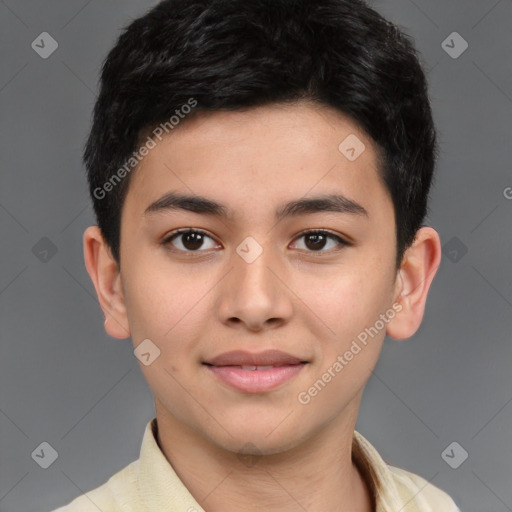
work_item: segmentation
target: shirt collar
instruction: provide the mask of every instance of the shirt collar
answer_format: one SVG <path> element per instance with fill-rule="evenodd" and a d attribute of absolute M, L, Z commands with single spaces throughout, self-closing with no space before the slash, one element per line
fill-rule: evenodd
<path fill-rule="evenodd" d="M 137 481 L 139 497 L 147 511 L 164 510 L 171 502 L 177 510 L 195 510 L 199 512 L 205 512 L 179 478 L 172 466 L 167 460 L 160 448 L 157 441 L 157 421 L 154 417 L 146 426 L 141 446 L 140 455 L 137 466 Z M 368 485 L 376 503 L 376 512 L 394 512 L 403 506 L 395 482 L 387 464 L 373 446 L 359 432 L 354 431 L 352 450 L 352 456 Z"/>
<path fill-rule="evenodd" d="M 352 456 L 354 461 L 360 470 L 369 487 L 376 504 L 376 512 L 394 512 L 402 509 L 404 505 L 396 485 L 395 480 L 390 470 L 388 465 L 369 441 L 361 434 L 357 431 L 354 431 L 352 447 Z"/>

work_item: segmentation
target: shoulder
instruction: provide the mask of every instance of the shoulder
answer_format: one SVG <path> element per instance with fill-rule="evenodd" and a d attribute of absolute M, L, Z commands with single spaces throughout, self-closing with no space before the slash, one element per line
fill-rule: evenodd
<path fill-rule="evenodd" d="M 416 474 L 394 466 L 388 465 L 389 470 L 395 482 L 398 491 L 404 503 L 411 503 L 411 510 L 425 512 L 442 510 L 444 512 L 460 512 L 460 510 L 452 499 L 446 492 L 435 486 L 422 477 Z M 408 512 L 407 506 L 403 512 Z"/>
<path fill-rule="evenodd" d="M 66 505 L 53 510 L 52 512 L 98 512 L 99 509 L 103 512 L 135 512 L 136 508 L 132 508 L 130 505 L 136 506 L 137 492 L 137 483 L 135 471 L 138 459 L 128 465 L 118 472 L 111 476 L 107 482 L 77 497 L 72 501 Z"/>

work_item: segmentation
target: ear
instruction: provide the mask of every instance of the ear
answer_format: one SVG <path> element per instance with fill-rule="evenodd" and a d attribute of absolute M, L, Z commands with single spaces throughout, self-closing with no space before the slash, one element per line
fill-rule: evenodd
<path fill-rule="evenodd" d="M 119 268 L 116 261 L 113 257 L 110 248 L 105 241 L 99 226 L 90 226 L 85 230 L 83 238 L 85 264 L 96 291 L 100 305 L 105 316 L 105 330 L 111 337 L 122 339 L 128 338 L 130 334 Z"/>
<path fill-rule="evenodd" d="M 391 337 L 398 340 L 409 338 L 418 330 L 423 318 L 428 292 L 441 261 L 441 244 L 439 234 L 431 227 L 422 227 L 417 232 L 414 242 L 406 251 L 395 281 L 394 302 L 400 304 L 402 309 L 397 314 L 387 325 L 386 333 Z"/>

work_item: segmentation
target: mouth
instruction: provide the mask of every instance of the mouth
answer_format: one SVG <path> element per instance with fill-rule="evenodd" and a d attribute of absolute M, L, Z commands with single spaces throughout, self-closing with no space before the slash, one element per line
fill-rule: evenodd
<path fill-rule="evenodd" d="M 206 369 L 215 379 L 232 388 L 245 393 L 264 393 L 274 390 L 288 382 L 298 375 L 309 362 L 302 361 L 297 363 L 289 364 L 263 365 L 223 365 L 219 366 L 207 363 L 203 363 Z"/>
<path fill-rule="evenodd" d="M 224 353 L 202 362 L 205 368 L 215 381 L 236 390 L 246 393 L 262 393 L 271 391 L 287 383 L 299 374 L 310 363 L 303 358 L 291 355 L 285 352 L 273 349 L 255 353 L 248 352 L 243 350 L 236 350 Z"/>

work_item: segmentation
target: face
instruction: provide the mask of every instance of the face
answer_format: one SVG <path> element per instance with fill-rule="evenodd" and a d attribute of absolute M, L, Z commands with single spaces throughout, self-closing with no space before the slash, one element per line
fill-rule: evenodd
<path fill-rule="evenodd" d="M 378 358 L 386 330 L 378 321 L 378 333 L 367 337 L 367 343 L 349 360 L 344 356 L 361 334 L 392 308 L 395 286 L 395 222 L 392 202 L 377 172 L 375 147 L 371 139 L 350 119 L 326 107 L 300 104 L 266 106 L 243 112 L 215 112 L 188 119 L 147 154 L 132 178 L 121 215 L 121 279 L 127 323 L 135 347 L 148 338 L 161 352 L 151 364 L 140 366 L 155 396 L 158 413 L 199 433 L 216 445 L 235 451 L 250 440 L 263 453 L 273 453 L 296 445 L 330 422 L 351 416 L 355 423 L 355 406 Z M 259 388 L 255 378 L 244 379 L 240 369 L 226 373 L 233 383 L 247 382 L 240 388 L 229 383 L 205 363 L 224 353 L 238 349 L 253 354 L 276 349 L 307 363 L 290 370 L 290 377 L 270 387 Z M 356 136 L 365 149 L 356 159 L 346 157 L 338 147 L 348 135 Z M 170 199 L 169 193 L 200 196 L 219 205 L 180 206 Z M 331 378 L 316 393 L 307 391 L 330 369 Z M 326 202 L 309 200 L 341 195 L 336 208 Z M 286 208 L 286 204 L 305 200 L 304 204 Z M 334 364 L 343 357 L 343 370 Z"/>

